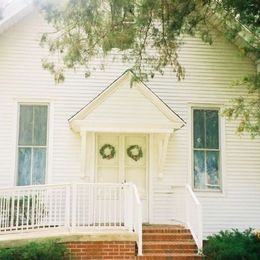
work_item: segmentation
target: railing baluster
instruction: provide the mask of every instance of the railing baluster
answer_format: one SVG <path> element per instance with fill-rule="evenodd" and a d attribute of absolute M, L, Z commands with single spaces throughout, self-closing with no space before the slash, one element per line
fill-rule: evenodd
<path fill-rule="evenodd" d="M 26 221 L 26 225 L 27 231 L 29 226 L 29 221 L 30 207 L 29 202 L 30 204 L 30 195 L 31 191 L 29 191 L 27 197 L 27 210 Z"/>
<path fill-rule="evenodd" d="M 5 208 L 6 206 L 6 202 L 5 193 L 3 193 L 3 200 L 4 198 L 3 203 L 3 224 L 2 225 L 5 231 L 5 226 L 6 216 L 6 212 Z"/>
<path fill-rule="evenodd" d="M 20 200 L 19 191 L 17 194 L 17 202 L 16 209 L 17 207 L 16 212 L 16 226 L 15 224 L 16 228 L 15 227 L 16 231 L 18 229 L 19 219 L 19 215 L 20 211 L 19 213 L 20 207 Z"/>
<path fill-rule="evenodd" d="M 14 224 L 14 209 L 15 197 L 13 192 L 12 195 L 10 199 L 11 203 L 11 205 L 10 212 L 11 216 L 10 220 L 11 219 L 10 223 L 11 223 L 10 227 L 12 231 Z"/>
<path fill-rule="evenodd" d="M 3 198 L 0 197 L 0 231 L 2 229 L 2 225 L 3 213 L 2 206 L 3 202 Z"/>
<path fill-rule="evenodd" d="M 4 197 L 1 197 L 0 212 L 0 225 L 1 231 L 3 229 L 4 225 L 3 226 L 4 216 Z"/>
<path fill-rule="evenodd" d="M 66 186 L 65 193 L 66 198 L 65 211 L 65 227 L 69 229 L 70 223 L 70 209 L 71 211 L 70 206 L 71 206 L 70 203 L 70 187 L 68 186 Z"/>
<path fill-rule="evenodd" d="M 98 226 L 100 229 L 101 214 L 101 208 L 102 198 L 101 189 L 102 185 L 103 184 L 97 186 L 97 198 L 98 214 Z"/>
<path fill-rule="evenodd" d="M 80 227 L 80 206 L 78 205 L 81 205 L 81 187 L 83 186 L 75 184 L 76 200 L 76 205 L 77 205 L 75 209 L 76 213 L 75 224 L 76 222 L 76 227 Z"/>
<path fill-rule="evenodd" d="M 40 202 L 39 191 L 36 191 L 35 200 L 35 205 L 36 203 L 35 208 L 36 206 L 35 215 L 36 215 L 35 218 L 35 224 L 38 230 L 40 227 L 40 219 L 39 221 L 40 213 Z"/>
<path fill-rule="evenodd" d="M 10 227 L 11 222 L 10 224 L 9 221 L 10 223 L 9 219 L 10 221 L 10 198 L 8 198 L 7 201 L 7 206 L 6 204 L 7 208 L 7 210 L 6 208 L 7 212 L 6 227 Z"/>
<path fill-rule="evenodd" d="M 81 209 L 82 213 L 81 211 L 82 220 L 81 223 L 82 221 L 82 226 L 86 227 L 84 226 L 86 226 L 86 190 L 82 189 L 82 204 Z"/>
<path fill-rule="evenodd" d="M 21 192 L 22 200 L 22 207 L 21 220 L 22 230 L 24 226 L 24 215 L 25 203 L 24 194 L 25 193 Z"/>
<path fill-rule="evenodd" d="M 113 188 L 113 226 L 116 226 L 116 191 L 114 187 Z"/>
<path fill-rule="evenodd" d="M 111 186 L 108 186 L 108 190 L 107 205 L 108 210 L 107 215 L 107 225 L 110 229 L 111 225 L 112 214 L 111 211 L 111 201 L 112 197 L 111 190 Z"/>
<path fill-rule="evenodd" d="M 91 217 L 92 213 L 91 210 L 92 194 L 92 190 L 89 184 L 87 187 L 88 193 L 89 197 L 88 195 L 88 200 L 86 204 L 87 212 L 88 212 L 87 216 L 88 214 L 88 219 L 87 226 L 90 227 L 91 221 Z"/>
<path fill-rule="evenodd" d="M 119 188 L 119 221 L 120 225 L 118 226 L 122 226 L 122 209 L 123 205 L 122 198 L 123 200 L 122 191 L 122 184 Z"/>
<path fill-rule="evenodd" d="M 62 203 L 62 198 L 65 197 L 65 202 L 66 200 L 66 194 L 63 194 L 63 192 L 60 188 L 59 190 L 59 226 L 65 226 L 65 220 L 64 222 L 62 216 L 63 212 Z M 65 208 L 64 210 L 64 215 L 65 213 Z"/>
<path fill-rule="evenodd" d="M 76 209 L 78 205 L 77 204 L 77 188 L 76 184 L 72 184 L 72 210 L 73 208 L 72 213 L 72 228 L 75 229 L 76 225 Z"/>

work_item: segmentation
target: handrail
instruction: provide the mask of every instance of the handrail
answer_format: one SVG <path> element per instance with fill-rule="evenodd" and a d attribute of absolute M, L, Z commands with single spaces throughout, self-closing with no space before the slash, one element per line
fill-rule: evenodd
<path fill-rule="evenodd" d="M 29 190 L 36 190 L 40 188 L 43 189 L 41 188 L 56 187 L 64 187 L 72 184 L 67 183 L 63 183 L 61 184 L 48 184 L 32 185 L 20 186 L 16 186 L 0 187 L 0 192 L 3 191 L 12 191 Z"/>
<path fill-rule="evenodd" d="M 196 195 L 189 184 L 183 185 L 171 185 L 174 194 L 173 199 L 173 203 L 174 211 L 172 219 L 187 226 L 190 230 L 197 246 L 198 250 L 202 249 L 203 236 L 202 213 L 202 208 L 201 204 Z"/>
<path fill-rule="evenodd" d="M 141 256 L 142 254 L 142 205 L 137 189 L 136 185 L 132 183 L 130 183 L 133 193 L 133 209 L 134 213 L 133 224 L 133 229 L 136 233 L 137 231 L 138 238 L 137 243 L 138 251 L 138 255 Z"/>
<path fill-rule="evenodd" d="M 136 185 L 132 183 L 129 184 L 131 185 L 133 189 L 133 193 L 135 198 L 138 205 L 141 205 L 141 201 L 138 193 Z"/>
<path fill-rule="evenodd" d="M 198 199 L 195 194 L 192 190 L 191 186 L 188 184 L 186 184 L 186 189 L 188 190 L 194 201 L 197 205 L 201 205 Z"/>
<path fill-rule="evenodd" d="M 82 182 L 84 183 L 68 183 L 50 184 L 42 184 L 32 185 L 16 186 L 0 187 L 0 193 L 1 191 L 20 190 L 36 190 L 39 188 L 57 187 L 70 186 L 74 184 L 78 185 L 79 184 L 85 184 L 101 186 L 103 185 L 110 186 L 115 186 L 119 187 L 123 185 L 120 183 L 98 183 L 90 182 L 86 183 Z"/>
<path fill-rule="evenodd" d="M 202 223 L 202 209 L 201 204 L 195 194 L 192 190 L 190 186 L 189 184 L 185 185 L 186 193 L 186 221 L 189 228 L 190 229 L 194 239 L 198 248 L 198 250 L 202 249 L 203 238 Z"/>

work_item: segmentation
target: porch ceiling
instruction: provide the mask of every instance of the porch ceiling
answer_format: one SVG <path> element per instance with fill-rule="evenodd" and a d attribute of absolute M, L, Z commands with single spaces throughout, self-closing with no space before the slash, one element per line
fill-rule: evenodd
<path fill-rule="evenodd" d="M 170 133 L 181 127 L 186 123 L 169 107 L 142 82 L 135 82 L 131 84 L 132 79 L 134 75 L 132 71 L 128 70 L 116 80 L 88 104 L 73 116 L 69 120 L 70 127 L 76 132 L 90 131 L 93 132 L 119 132 L 152 133 Z"/>

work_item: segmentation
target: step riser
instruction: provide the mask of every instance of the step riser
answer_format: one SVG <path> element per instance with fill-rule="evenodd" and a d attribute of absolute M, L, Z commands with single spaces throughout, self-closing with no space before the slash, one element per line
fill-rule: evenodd
<path fill-rule="evenodd" d="M 181 243 L 175 242 L 171 242 L 165 241 L 164 243 L 148 242 L 144 242 L 143 245 L 143 249 L 172 249 L 170 248 L 179 249 L 195 249 L 197 248 L 195 244 L 188 242 L 179 242 Z"/>
<path fill-rule="evenodd" d="M 173 234 L 186 233 L 190 234 L 190 230 L 186 229 L 171 229 L 173 230 L 165 229 L 143 229 L 143 233 L 145 234 L 146 233 L 164 233 Z"/>
<path fill-rule="evenodd" d="M 165 250 L 159 249 L 153 250 L 147 249 L 149 250 L 143 250 L 143 253 L 146 254 L 158 253 L 163 254 L 172 254 L 176 253 L 189 254 L 196 254 L 197 252 L 197 250 L 193 250 L 185 249 L 186 250 L 180 249 L 169 249 L 167 250 L 163 249 Z"/>
<path fill-rule="evenodd" d="M 154 256 L 151 255 L 147 256 L 140 256 L 135 259 L 139 260 L 202 260 L 202 257 L 200 256 Z"/>
<path fill-rule="evenodd" d="M 143 237 L 143 241 L 181 241 L 185 240 L 186 241 L 191 240 L 193 239 L 191 235 L 189 234 L 175 235 L 177 234 L 159 234 L 157 235 L 153 233 L 154 234 L 144 234 Z"/>
<path fill-rule="evenodd" d="M 190 251 L 176 250 L 171 250 L 167 251 L 166 249 L 166 251 L 156 250 L 152 251 L 152 250 L 150 251 L 144 251 L 143 253 L 144 255 L 149 254 L 159 254 L 163 255 L 166 254 L 170 255 L 175 254 L 188 254 L 192 255 L 193 254 L 195 255 L 197 252 L 193 250 L 194 251 Z"/>
<path fill-rule="evenodd" d="M 143 248 L 144 252 L 146 250 L 151 250 L 149 251 L 155 250 L 153 251 L 158 250 L 184 250 L 182 251 L 189 250 L 196 250 L 196 247 L 194 246 L 176 246 L 172 247 L 168 246 L 160 246 L 162 245 L 155 247 L 148 246 L 150 247 L 144 246 Z"/>

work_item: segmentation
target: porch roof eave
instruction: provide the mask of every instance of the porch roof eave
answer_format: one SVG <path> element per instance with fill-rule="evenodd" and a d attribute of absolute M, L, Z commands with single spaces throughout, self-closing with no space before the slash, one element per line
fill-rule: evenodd
<path fill-rule="evenodd" d="M 73 131 L 78 133 L 83 132 L 97 132 L 122 133 L 172 133 L 177 129 L 181 128 L 184 124 L 178 123 L 180 122 L 175 122 L 170 125 L 154 124 L 144 124 L 138 123 L 134 124 L 120 123 L 99 123 L 101 124 L 85 122 L 84 120 L 75 120 L 72 122 L 70 122 L 70 126 Z"/>

